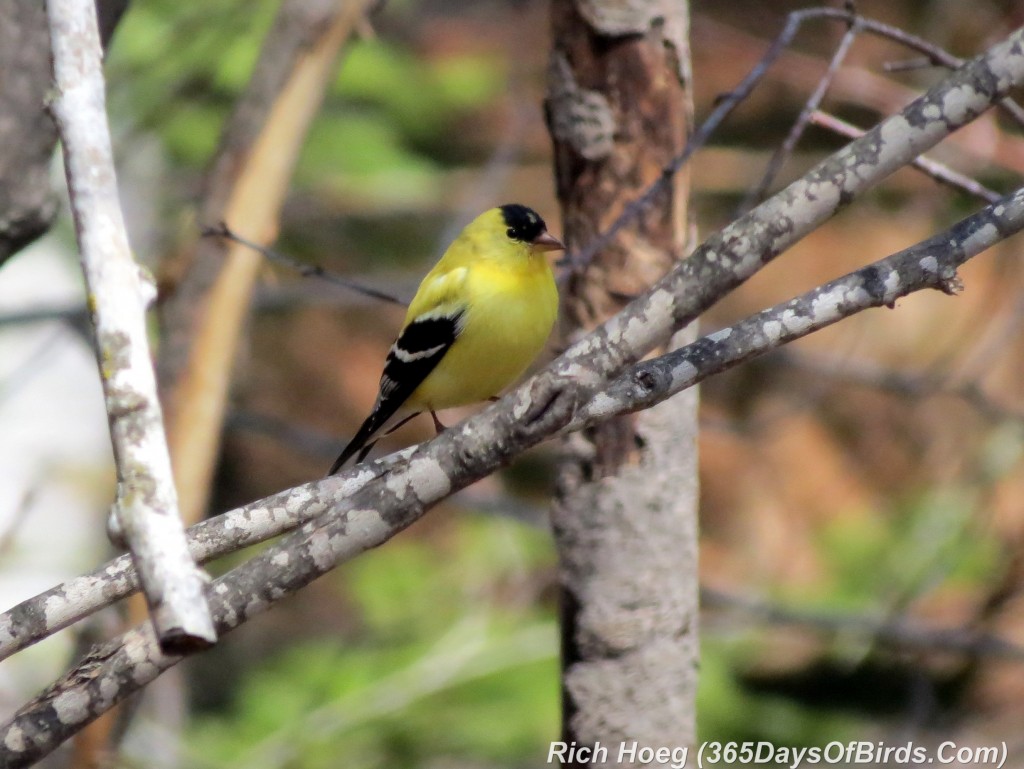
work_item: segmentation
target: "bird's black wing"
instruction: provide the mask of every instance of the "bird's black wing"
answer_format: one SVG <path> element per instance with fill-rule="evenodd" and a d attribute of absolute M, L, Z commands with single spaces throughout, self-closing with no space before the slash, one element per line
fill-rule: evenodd
<path fill-rule="evenodd" d="M 465 310 L 423 317 L 415 320 L 405 327 L 389 351 L 381 378 L 378 397 L 374 409 L 332 466 L 329 475 L 333 474 L 361 449 L 365 449 L 359 460 L 373 447 L 371 440 L 434 369 L 455 342 L 461 332 Z"/>

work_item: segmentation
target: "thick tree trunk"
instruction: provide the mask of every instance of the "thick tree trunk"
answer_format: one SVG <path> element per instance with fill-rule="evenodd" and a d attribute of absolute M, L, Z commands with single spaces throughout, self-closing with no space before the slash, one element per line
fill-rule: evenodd
<path fill-rule="evenodd" d="M 694 703 L 698 654 L 697 551 L 696 393 L 692 390 L 634 418 L 619 418 L 566 440 L 567 457 L 559 473 L 558 494 L 553 513 L 563 594 L 563 739 L 586 747 L 601 743 L 609 751 L 597 765 L 618 765 L 619 745 L 688 747 L 694 740 Z M 649 2 L 623 5 L 599 0 L 553 0 L 554 49 L 550 66 L 548 116 L 555 145 L 557 184 L 570 251 L 576 252 L 606 230 L 627 204 L 646 190 L 683 146 L 689 126 L 687 3 Z M 683 175 L 571 280 L 564 303 L 570 334 L 586 331 L 618 310 L 623 302 L 661 276 L 682 253 L 687 239 L 687 184 Z"/>

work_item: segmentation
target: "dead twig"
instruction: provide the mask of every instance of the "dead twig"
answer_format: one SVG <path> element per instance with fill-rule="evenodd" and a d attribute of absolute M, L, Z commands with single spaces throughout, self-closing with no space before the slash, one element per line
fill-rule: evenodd
<path fill-rule="evenodd" d="M 320 265 L 310 265 L 278 250 L 265 246 L 243 237 L 232 231 L 225 222 L 220 222 L 217 226 L 203 227 L 200 234 L 204 237 L 218 237 L 233 241 L 254 250 L 269 260 L 282 264 L 303 277 L 314 277 L 345 288 L 365 296 L 404 307 L 408 306 L 407 302 L 401 300 L 390 294 L 329 271 Z"/>

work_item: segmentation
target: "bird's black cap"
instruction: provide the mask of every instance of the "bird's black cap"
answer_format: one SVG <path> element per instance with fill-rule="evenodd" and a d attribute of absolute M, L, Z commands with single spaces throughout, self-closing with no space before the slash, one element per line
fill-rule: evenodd
<path fill-rule="evenodd" d="M 528 243 L 534 242 L 546 229 L 545 223 L 538 213 L 528 207 L 518 204 L 507 204 L 500 207 L 505 222 L 507 226 L 507 234 L 512 239 Z"/>

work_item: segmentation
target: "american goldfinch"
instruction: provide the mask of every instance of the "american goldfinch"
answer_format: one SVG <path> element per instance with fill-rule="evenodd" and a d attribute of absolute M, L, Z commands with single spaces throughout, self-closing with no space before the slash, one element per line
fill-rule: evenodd
<path fill-rule="evenodd" d="M 565 248 L 560 241 L 548 233 L 543 219 L 533 210 L 520 204 L 508 204 L 482 213 L 465 228 L 422 282 L 408 309 L 403 328 L 387 356 L 373 410 L 330 469 L 332 475 L 355 453 L 362 462 L 385 427 L 389 432 L 424 410 L 429 411 L 439 432 L 442 428 L 435 411 L 490 399 L 521 375 L 543 348 L 558 313 L 558 292 L 545 252 Z"/>

